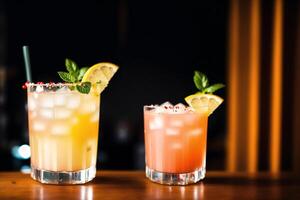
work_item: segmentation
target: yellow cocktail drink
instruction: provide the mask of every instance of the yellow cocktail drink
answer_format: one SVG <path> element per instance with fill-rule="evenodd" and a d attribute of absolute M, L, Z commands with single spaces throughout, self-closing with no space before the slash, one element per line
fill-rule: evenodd
<path fill-rule="evenodd" d="M 60 77 L 65 83 L 45 83 L 39 82 L 36 84 L 27 82 L 22 88 L 27 88 L 28 98 L 29 139 L 31 151 L 31 177 L 36 180 L 42 183 L 53 184 L 80 184 L 85 183 L 93 179 L 96 175 L 97 152 L 100 104 L 100 93 L 107 87 L 109 82 L 118 69 L 116 65 L 111 63 L 105 62 L 98 63 L 90 67 L 79 67 L 72 59 L 65 59 L 66 71 L 61 71 L 57 72 Z"/>
<path fill-rule="evenodd" d="M 92 94 L 82 94 L 75 90 L 70 90 L 68 84 L 43 84 L 31 84 L 28 88 L 29 138 L 30 136 L 31 158 L 32 171 L 36 170 L 46 172 L 76 172 L 81 174 L 81 176 L 86 176 L 84 182 L 93 178 L 95 174 L 97 155 L 100 97 Z M 34 177 L 36 180 L 40 177 Z"/>

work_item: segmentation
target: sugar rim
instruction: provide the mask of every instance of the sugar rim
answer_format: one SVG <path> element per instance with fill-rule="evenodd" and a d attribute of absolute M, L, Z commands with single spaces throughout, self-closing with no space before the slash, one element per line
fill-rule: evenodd
<path fill-rule="evenodd" d="M 157 104 L 156 104 L 154 105 L 146 105 L 142 106 L 145 108 L 143 109 L 150 108 L 157 108 L 162 106 Z M 185 106 L 185 109 L 190 109 L 188 108 L 194 109 L 190 106 Z M 200 107 L 208 107 L 208 105 L 205 106 L 204 104 L 203 106 Z M 178 104 L 174 105 L 172 106 L 174 107 Z M 168 107 L 167 109 L 169 109 Z"/>
<path fill-rule="evenodd" d="M 79 83 L 28 83 L 24 84 L 28 87 L 37 86 L 49 87 L 50 86 L 69 86 L 76 85 Z"/>
<path fill-rule="evenodd" d="M 157 104 L 155 105 L 144 105 L 143 109 L 144 113 L 154 114 L 171 115 L 180 115 L 185 114 L 183 115 L 189 114 L 193 115 L 196 114 L 205 115 L 205 113 L 198 112 L 193 108 L 190 106 L 185 106 L 185 108 L 183 112 L 178 112 L 174 111 L 177 109 L 174 109 L 176 105 L 172 105 L 174 106 L 171 108 L 164 108 L 167 110 L 161 111 L 156 112 L 155 109 L 160 107 L 161 106 Z M 202 106 L 207 108 L 209 106 Z"/>

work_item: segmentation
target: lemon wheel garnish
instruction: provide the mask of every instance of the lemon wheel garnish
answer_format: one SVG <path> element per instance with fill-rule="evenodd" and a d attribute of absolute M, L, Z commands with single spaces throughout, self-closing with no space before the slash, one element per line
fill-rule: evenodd
<path fill-rule="evenodd" d="M 84 75 L 82 79 L 82 82 L 91 82 L 92 86 L 91 88 L 91 92 L 93 92 L 93 94 L 98 95 L 106 88 L 110 80 L 119 68 L 118 66 L 112 63 L 104 62 L 100 63 L 98 63 L 89 68 Z"/>
<path fill-rule="evenodd" d="M 191 95 L 186 97 L 185 100 L 188 104 L 190 106 L 197 112 L 203 113 L 208 115 L 212 114 L 217 107 L 223 102 L 223 99 L 221 97 L 211 94 L 196 93 L 196 94 Z"/>

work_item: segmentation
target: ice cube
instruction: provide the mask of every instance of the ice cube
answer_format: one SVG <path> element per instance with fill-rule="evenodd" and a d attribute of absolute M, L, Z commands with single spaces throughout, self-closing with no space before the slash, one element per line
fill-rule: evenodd
<path fill-rule="evenodd" d="M 44 91 L 44 90 L 43 86 L 37 86 L 35 91 L 39 93 Z"/>
<path fill-rule="evenodd" d="M 198 129 L 194 129 L 190 131 L 189 130 L 189 134 L 192 136 L 197 136 L 202 134 L 203 130 L 200 128 L 196 128 Z"/>
<path fill-rule="evenodd" d="M 178 149 L 182 149 L 183 145 L 180 143 L 173 143 L 170 145 L 171 149 L 178 150 Z"/>
<path fill-rule="evenodd" d="M 168 101 L 163 103 L 159 106 L 163 107 L 167 106 L 168 107 L 173 107 L 173 104 L 172 104 Z"/>
<path fill-rule="evenodd" d="M 43 108 L 39 110 L 39 115 L 43 117 L 44 118 L 51 119 L 55 116 L 54 115 L 53 109 L 47 108 Z"/>
<path fill-rule="evenodd" d="M 173 136 L 178 135 L 179 134 L 179 130 L 177 129 L 166 128 L 165 132 L 166 130 L 166 135 Z"/>
<path fill-rule="evenodd" d="M 95 97 L 95 96 L 92 95 L 80 94 L 82 99 L 84 102 L 87 101 L 93 101 Z"/>
<path fill-rule="evenodd" d="M 34 120 L 33 123 L 33 130 L 36 131 L 42 131 L 46 130 L 46 126 L 43 122 L 38 120 Z"/>
<path fill-rule="evenodd" d="M 71 110 L 65 108 L 59 107 L 57 108 L 55 108 L 54 114 L 54 118 L 57 119 L 65 119 L 69 118 L 72 114 Z"/>
<path fill-rule="evenodd" d="M 155 113 L 161 113 L 165 112 L 165 108 L 158 106 L 156 106 L 154 110 Z"/>
<path fill-rule="evenodd" d="M 196 120 L 200 119 L 194 116 L 196 115 L 187 114 L 184 118 L 184 120 L 187 125 L 191 125 L 199 123 L 200 122 Z"/>
<path fill-rule="evenodd" d="M 58 106 L 62 106 L 66 104 L 66 99 L 67 101 L 66 96 L 65 94 L 56 94 L 54 97 L 54 104 Z"/>
<path fill-rule="evenodd" d="M 39 100 L 39 105 L 45 108 L 52 108 L 54 105 L 53 96 L 51 95 L 46 95 L 42 94 L 44 95 L 40 95 Z"/>
<path fill-rule="evenodd" d="M 183 120 L 176 119 L 172 119 L 171 121 L 170 119 L 170 125 L 174 127 L 182 127 L 184 124 Z"/>
<path fill-rule="evenodd" d="M 167 101 L 167 102 L 164 103 L 160 105 L 160 108 L 164 109 L 164 112 L 172 112 L 174 107 L 172 103 L 171 105 L 171 103 Z"/>
<path fill-rule="evenodd" d="M 155 116 L 153 120 L 152 118 L 149 122 L 149 129 L 152 130 L 159 129 L 163 128 L 164 124 L 164 121 L 162 117 L 160 116 Z"/>
<path fill-rule="evenodd" d="M 57 135 L 59 135 L 68 134 L 69 130 L 69 126 L 68 126 L 65 124 L 59 123 L 57 123 L 53 125 L 51 130 L 52 134 Z"/>
<path fill-rule="evenodd" d="M 79 107 L 80 103 L 80 97 L 79 95 L 75 96 L 77 95 L 73 95 L 69 97 L 67 101 L 67 108 L 74 109 Z"/>
<path fill-rule="evenodd" d="M 185 113 L 186 111 L 186 106 L 181 103 L 177 104 L 174 106 L 174 112 L 179 113 Z"/>
<path fill-rule="evenodd" d="M 79 107 L 81 113 L 85 114 L 95 112 L 97 110 L 97 106 L 94 101 L 86 101 L 88 102 L 84 102 L 80 105 L 80 109 Z"/>
<path fill-rule="evenodd" d="M 32 110 L 36 109 L 37 105 L 37 103 L 33 97 L 29 97 L 28 100 L 28 110 L 30 111 L 34 111 Z"/>
<path fill-rule="evenodd" d="M 160 113 L 172 113 L 173 111 L 173 106 L 170 102 L 166 102 L 164 103 L 159 106 L 157 106 L 156 110 Z"/>

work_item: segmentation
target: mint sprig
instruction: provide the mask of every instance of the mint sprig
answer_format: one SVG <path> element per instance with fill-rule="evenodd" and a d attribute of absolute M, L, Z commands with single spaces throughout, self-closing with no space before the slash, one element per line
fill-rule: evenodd
<path fill-rule="evenodd" d="M 58 72 L 58 73 L 61 79 L 65 81 L 66 82 L 70 83 L 74 83 L 76 80 L 76 78 L 72 75 L 66 72 L 63 72 L 62 71 Z"/>
<path fill-rule="evenodd" d="M 84 67 L 79 70 L 78 79 L 81 80 L 82 80 L 82 79 L 84 75 L 88 69 L 90 67 Z"/>
<path fill-rule="evenodd" d="M 66 58 L 65 61 L 65 65 L 67 72 L 61 71 L 58 72 L 58 74 L 62 80 L 66 82 L 67 83 L 73 83 L 77 86 L 70 86 L 69 88 L 72 90 L 76 89 L 81 93 L 88 94 L 90 91 L 91 87 L 91 83 L 89 82 L 80 82 L 88 69 L 88 67 L 79 68 L 77 64 L 77 63 L 70 59 Z"/>
<path fill-rule="evenodd" d="M 78 66 L 73 60 L 69 59 L 65 59 L 65 64 L 66 68 L 69 73 L 74 73 L 74 72 L 78 71 Z"/>
<path fill-rule="evenodd" d="M 80 92 L 86 94 L 88 94 L 90 92 L 91 86 L 91 82 L 83 82 L 81 83 L 77 85 L 76 84 L 76 89 Z"/>
<path fill-rule="evenodd" d="M 206 75 L 198 71 L 195 71 L 194 73 L 194 77 L 193 77 L 195 85 L 196 85 L 197 89 L 200 89 L 198 90 L 203 91 L 209 84 L 209 83 L 208 79 Z"/>
<path fill-rule="evenodd" d="M 193 76 L 194 83 L 196 87 L 199 91 L 200 92 L 206 94 L 206 93 L 211 94 L 215 92 L 220 89 L 225 87 L 225 85 L 221 83 L 213 84 L 214 85 L 209 85 L 209 81 L 207 77 L 204 73 L 198 71 L 194 71 L 194 78 Z"/>

